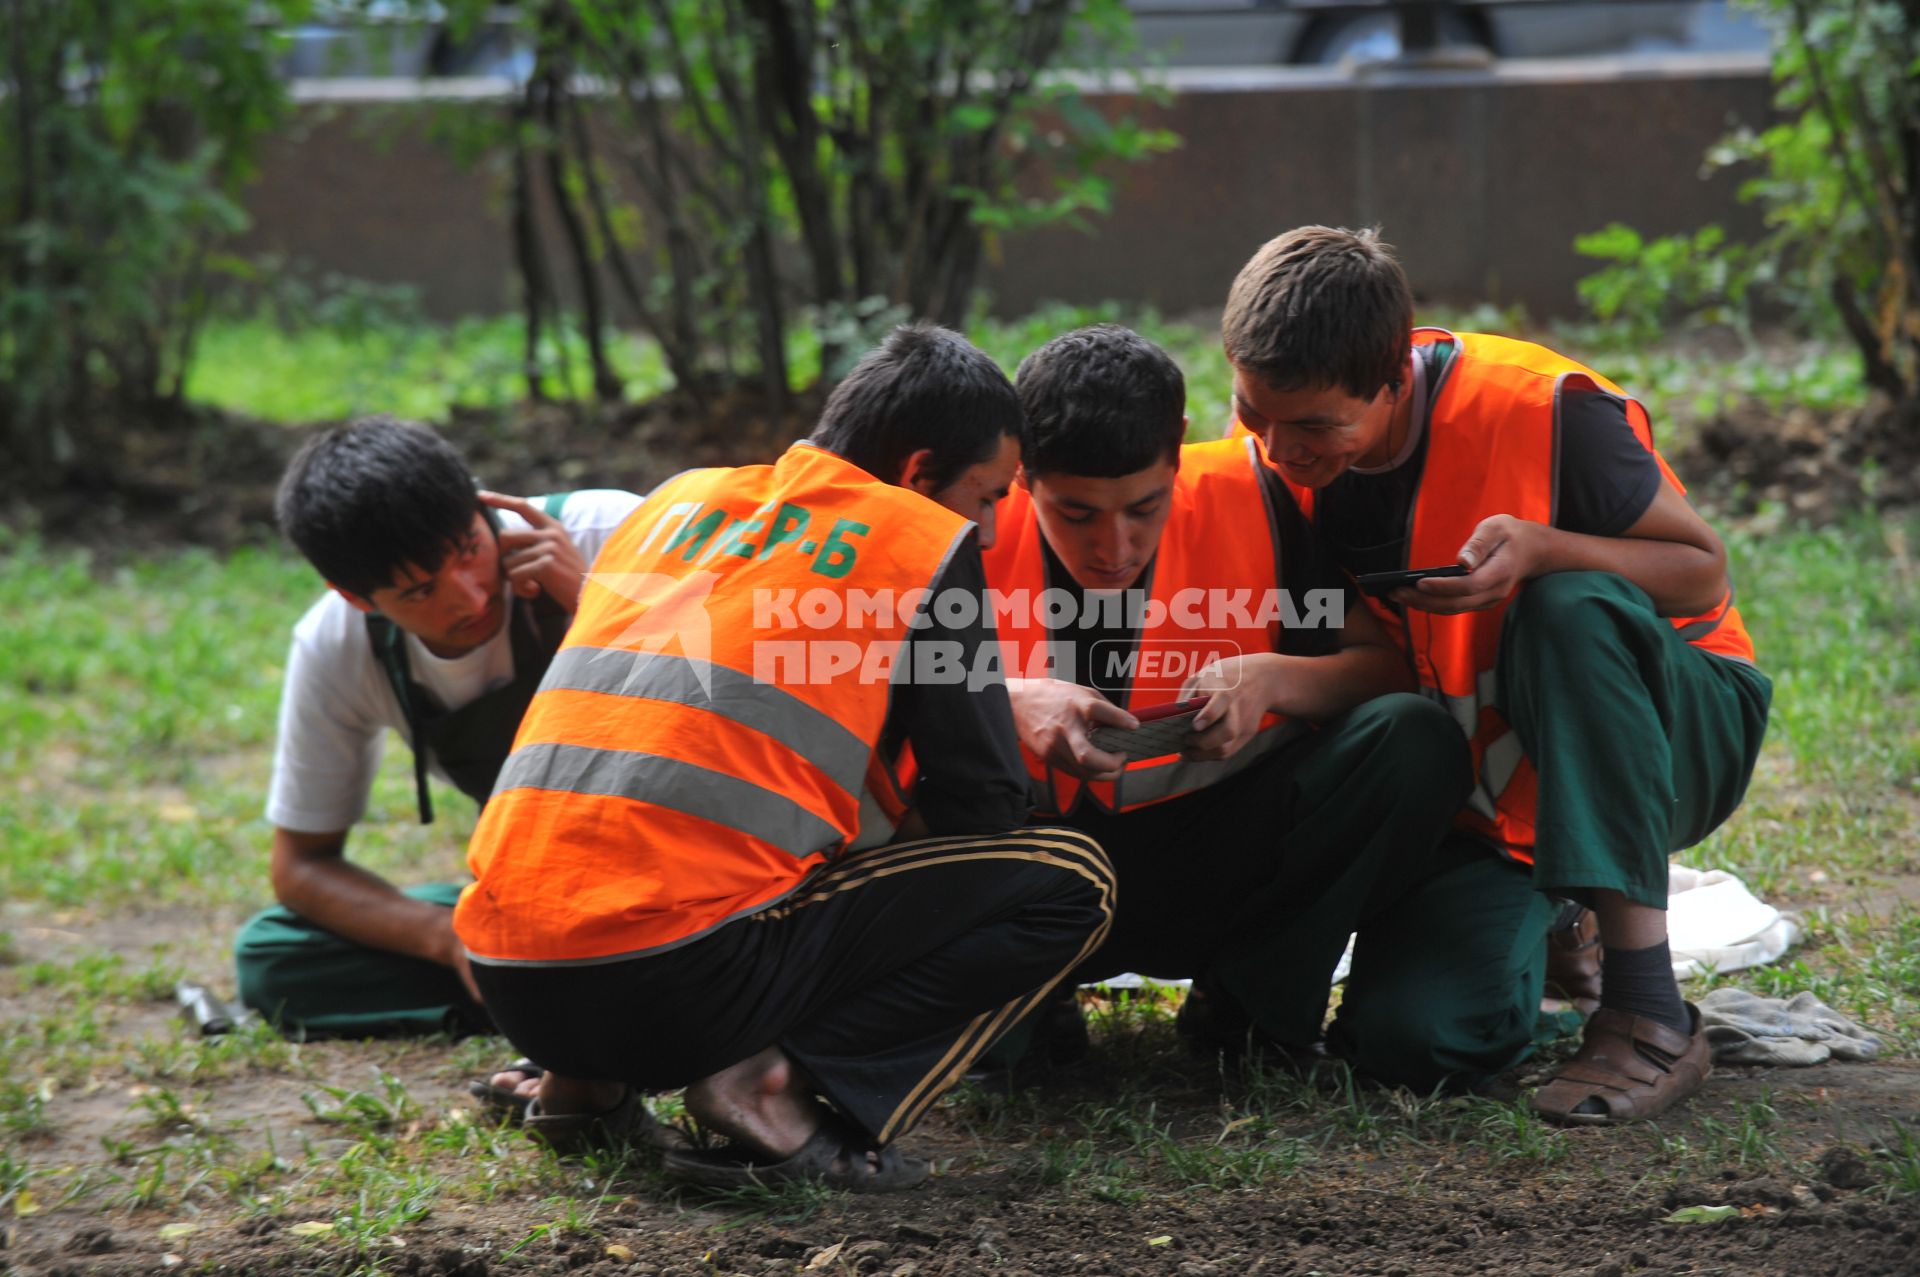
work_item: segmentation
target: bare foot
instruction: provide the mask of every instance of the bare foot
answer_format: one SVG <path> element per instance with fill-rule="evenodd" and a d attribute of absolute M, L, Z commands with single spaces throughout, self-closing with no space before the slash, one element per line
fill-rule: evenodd
<path fill-rule="evenodd" d="M 730 1140 L 783 1161 L 801 1149 L 819 1128 L 826 1114 L 808 1085 L 777 1045 L 692 1084 L 685 1089 L 685 1108 L 705 1127 L 725 1136 Z"/>
<path fill-rule="evenodd" d="M 541 1112 L 549 1115 L 604 1114 L 616 1108 L 625 1097 L 627 1088 L 624 1082 L 595 1079 L 568 1078 L 549 1071 L 534 1081 Z"/>
<path fill-rule="evenodd" d="M 508 1091 L 521 1098 L 530 1100 L 539 1094 L 541 1074 L 536 1071 L 521 1069 L 507 1069 L 494 1073 L 489 1079 L 489 1085 L 497 1090 Z"/>

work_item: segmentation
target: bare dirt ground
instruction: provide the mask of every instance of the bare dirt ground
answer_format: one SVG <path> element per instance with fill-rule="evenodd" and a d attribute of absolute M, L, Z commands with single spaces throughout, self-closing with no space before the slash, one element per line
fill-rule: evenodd
<path fill-rule="evenodd" d="M 88 453 L 93 459 L 60 491 L 11 492 L 9 476 L 0 475 L 0 521 L 24 521 L 61 540 L 81 540 L 105 550 L 182 543 L 225 548 L 271 536 L 273 490 L 287 460 L 311 430 L 196 408 L 178 422 L 102 425 L 103 446 Z M 588 486 L 623 486 L 642 491 L 684 468 L 769 461 L 816 417 L 822 396 L 810 391 L 774 420 L 755 394 L 740 393 L 700 406 L 668 397 L 608 410 L 520 404 L 504 419 L 493 410 L 460 410 L 438 426 L 459 444 L 477 476 L 530 494 Z M 1810 523 L 1828 522 L 1860 507 L 1865 490 L 1881 508 L 1920 505 L 1920 432 L 1912 413 L 1877 403 L 1835 415 L 1746 401 L 1684 432 L 1684 443 L 1669 458 L 1700 500 L 1736 516 L 1771 503 Z"/>
<path fill-rule="evenodd" d="M 324 1199 L 303 1210 L 259 1214 L 192 1192 L 160 1209 L 52 1201 L 5 1224 L 0 1272 L 47 1277 L 171 1272 L 319 1274 L 377 1270 L 409 1277 L 571 1272 L 648 1277 L 810 1272 L 929 1277 L 945 1274 L 1420 1275 L 1920 1274 L 1920 1196 L 1893 1193 L 1875 1145 L 1920 1126 L 1920 1063 L 1905 1059 L 1794 1070 L 1720 1069 L 1694 1104 L 1655 1125 L 1531 1134 L 1493 1103 L 1426 1104 L 1243 1077 L 1182 1053 L 1164 1017 L 1097 1020 L 1093 1059 L 1008 1098 L 966 1091 L 906 1141 L 942 1169 L 925 1189 L 874 1199 L 821 1193 L 724 1201 L 677 1193 L 642 1152 L 598 1183 L 592 1210 L 557 1225 L 553 1200 L 536 1191 L 443 1193 L 428 1213 L 369 1254 L 300 1235 L 301 1222 L 328 1218 Z M 355 1142 L 317 1118 L 305 1099 L 326 1087 L 367 1088 L 378 1069 L 398 1077 L 421 1110 L 394 1139 L 474 1116 L 455 1047 L 442 1041 L 303 1044 L 282 1064 L 173 1082 L 197 1121 L 247 1145 L 308 1150 L 305 1175 L 321 1174 Z M 106 921 L 64 916 L 14 926 L 20 961 L 65 961 L 101 951 L 145 962 L 159 949 L 190 970 L 219 970 L 226 932 L 196 915 L 159 914 Z M 163 1139 L 136 1074 L 110 1070 L 50 1095 L 46 1130 L 28 1148 L 39 1166 L 105 1165 L 105 1144 Z M 98 1027 L 131 1054 L 192 1032 L 164 1001 L 111 1008 Z M 1205 1159 L 1212 1147 L 1294 1149 L 1294 1163 L 1249 1176 L 1233 1158 Z M 61 1016 L 59 994 L 33 988 L 12 1014 Z M 1665 1222 L 1679 1207 L 1734 1206 L 1722 1223 Z M 546 1155 L 516 1138 L 502 1160 L 536 1176 Z M 1253 1145 L 1229 1137 L 1236 1121 L 1268 1123 Z M 1165 1160 L 1170 1148 L 1198 1150 L 1199 1166 Z M 34 1061 L 12 1060 L 9 1072 L 31 1075 Z"/>

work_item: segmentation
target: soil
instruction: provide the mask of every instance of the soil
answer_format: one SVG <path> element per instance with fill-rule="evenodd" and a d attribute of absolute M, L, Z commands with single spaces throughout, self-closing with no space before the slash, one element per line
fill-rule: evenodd
<path fill-rule="evenodd" d="M 22 490 L 13 476 L 0 475 L 0 526 L 32 527 L 51 540 L 87 546 L 107 558 L 174 545 L 198 545 L 222 550 L 272 539 L 274 489 L 291 456 L 312 433 L 333 423 L 292 426 L 197 407 L 171 420 L 110 423 L 92 431 L 100 439 L 58 487 Z M 586 487 L 620 487 L 643 492 L 684 468 L 770 461 L 817 416 L 821 398 L 805 393 L 778 416 L 756 395 L 735 393 L 701 404 L 670 396 L 640 404 L 594 409 L 524 403 L 508 409 L 458 409 L 436 427 L 462 451 L 475 475 L 500 490 L 530 495 Z"/>
<path fill-rule="evenodd" d="M 293 452 L 321 424 L 290 426 L 196 408 L 169 422 L 103 423 L 94 432 L 101 441 L 55 489 L 22 490 L 0 474 L 0 526 L 32 527 L 51 539 L 85 545 L 108 557 L 157 546 L 198 545 L 221 549 L 272 539 L 274 486 Z M 609 485 L 643 492 L 683 468 L 769 461 L 806 430 L 821 406 L 818 394 L 803 395 L 780 416 L 769 412 L 757 393 L 735 393 L 704 405 L 672 397 L 599 410 L 526 403 L 509 409 L 458 409 L 438 427 L 464 451 L 473 472 L 503 490 L 536 493 Z M 1883 403 L 1829 416 L 1795 408 L 1782 413 L 1752 400 L 1699 426 L 1669 458 L 1699 498 L 1718 511 L 1741 516 L 1769 503 L 1808 523 L 1826 522 L 1869 503 L 1883 508 L 1920 506 L 1920 404 L 1898 409 Z"/>
<path fill-rule="evenodd" d="M 1754 403 L 1706 422 L 1671 461 L 1692 489 L 1728 514 L 1747 514 L 1767 503 L 1785 509 L 1796 519 L 1815 524 L 1832 522 L 1865 505 L 1887 508 L 1920 506 L 1920 405 L 1896 406 L 1877 400 L 1865 407 L 1836 415 L 1824 415 L 1799 407 L 1778 414 Z"/>
<path fill-rule="evenodd" d="M 311 1274 L 377 1270 L 412 1277 L 585 1273 L 600 1277 L 711 1277 L 806 1272 L 927 1277 L 976 1273 L 1194 1277 L 1315 1274 L 1648 1277 L 1655 1274 L 1898 1275 L 1920 1273 L 1920 1196 L 1896 1192 L 1875 1146 L 1920 1127 L 1920 1063 L 1906 1059 L 1777 1070 L 1721 1068 L 1692 1103 L 1654 1125 L 1569 1131 L 1564 1157 L 1532 1160 L 1479 1131 L 1493 1107 L 1482 1102 L 1463 1127 L 1394 1121 L 1391 1101 L 1374 1099 L 1388 1136 L 1340 1135 L 1328 1119 L 1352 1100 L 1295 1089 L 1290 1104 L 1259 1099 L 1244 1079 L 1183 1053 L 1165 1018 L 1117 1017 L 1097 1023 L 1091 1060 L 1047 1075 L 1010 1100 L 972 1091 L 938 1109 L 902 1146 L 940 1168 L 927 1187 L 887 1197 L 824 1194 L 730 1202 L 675 1191 L 644 1153 L 614 1175 L 598 1210 L 572 1230 L 555 1229 L 551 1188 L 506 1190 L 489 1202 L 453 1188 L 377 1253 L 361 1254 L 298 1235 L 298 1223 L 328 1217 L 324 1200 L 299 1214 L 248 1214 L 211 1191 L 164 1210 L 43 1205 L 0 1228 L 0 1273 L 55 1277 L 182 1271 Z M 339 1153 L 352 1143 L 316 1119 L 302 1098 L 324 1086 L 364 1088 L 376 1068 L 400 1078 L 423 1112 L 397 1139 L 473 1108 L 445 1042 L 309 1042 L 291 1066 L 173 1084 L 199 1120 L 239 1141 Z M 1189 1147 L 1204 1147 L 1230 1115 L 1264 1111 L 1275 1123 L 1267 1139 L 1313 1141 L 1301 1168 L 1236 1187 L 1153 1165 L 1135 1134 L 1116 1134 L 1098 1118 L 1108 1108 L 1139 1114 Z M 158 1141 L 140 1082 L 121 1072 L 53 1093 L 46 1131 L 20 1146 L 36 1167 L 111 1166 L 103 1140 Z M 221 942 L 198 916 L 165 913 L 114 921 L 67 916 L 20 928 L 14 914 L 19 961 L 65 960 L 100 951 L 143 960 L 159 946 L 190 968 L 219 970 Z M 189 1031 L 166 1003 L 117 1008 L 103 1026 L 113 1043 L 165 1042 Z M 1772 1149 L 1740 1158 L 1733 1136 L 1760 1104 L 1776 1115 Z M 1092 1141 L 1085 1172 L 1052 1174 L 1047 1151 L 1065 1140 Z M 57 997 L 40 988 L 22 993 L 16 1014 L 59 1016 Z M 1678 1208 L 1735 1207 L 1722 1223 L 1668 1222 Z M 536 1176 L 542 1154 L 516 1140 L 502 1160 Z M 1124 1161 L 1137 1172 L 1117 1179 L 1100 1170 Z M 31 1078 L 32 1060 L 8 1066 Z"/>

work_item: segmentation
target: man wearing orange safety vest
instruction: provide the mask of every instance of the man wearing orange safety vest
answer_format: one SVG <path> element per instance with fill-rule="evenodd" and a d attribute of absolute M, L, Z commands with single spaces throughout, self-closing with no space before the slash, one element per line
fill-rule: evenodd
<path fill-rule="evenodd" d="M 1465 749 L 1446 713 L 1421 697 L 1379 623 L 1350 599 L 1344 575 L 1324 559 L 1288 491 L 1247 438 L 1185 445 L 1184 377 L 1161 349 L 1124 328 L 1102 325 L 1062 335 L 1027 357 L 1016 378 L 1030 433 L 1022 477 L 1002 511 L 999 540 L 985 557 L 1025 759 L 1045 814 L 1098 840 L 1113 862 L 1122 902 L 1107 942 L 1075 975 L 1082 982 L 1128 972 L 1195 980 L 1178 1025 L 1190 1044 L 1208 1053 L 1255 1050 L 1270 1062 L 1301 1067 L 1317 1059 L 1332 975 L 1349 936 L 1434 851 L 1469 783 Z M 1090 739 L 1101 728 L 1133 729 L 1154 708 L 1207 695 L 1188 735 L 1132 760 Z M 1040 1049 L 1054 1058 L 1073 1050 L 1073 1021 L 1057 1002 L 1041 1024 Z"/>
<path fill-rule="evenodd" d="M 1668 854 L 1702 840 L 1738 807 L 1761 746 L 1771 693 L 1733 601 L 1724 549 L 1653 446 L 1647 412 L 1602 375 L 1536 345 L 1498 337 L 1413 328 L 1411 294 L 1399 263 L 1375 234 L 1307 226 L 1265 244 L 1234 280 L 1222 325 L 1240 426 L 1257 436 L 1335 556 L 1355 574 L 1459 565 L 1465 574 L 1395 587 L 1378 605 L 1427 695 L 1450 712 L 1472 749 L 1477 783 L 1443 852 L 1406 894 L 1394 944 L 1357 948 L 1349 987 L 1355 1032 L 1397 1031 L 1430 1067 L 1401 1079 L 1425 1088 L 1438 1073 L 1471 1076 L 1500 1054 L 1521 1058 L 1542 982 L 1542 937 L 1567 897 L 1595 911 L 1602 950 L 1601 997 L 1578 1053 L 1532 1101 L 1550 1119 L 1593 1124 L 1652 1117 L 1699 1088 L 1711 1066 L 1697 1011 L 1681 999 L 1670 968 L 1665 921 Z"/>
<path fill-rule="evenodd" d="M 941 596 L 979 597 L 980 557 L 1020 456 L 1021 412 L 1006 375 L 954 332 L 899 329 L 835 389 L 812 436 L 770 465 L 690 471 L 661 485 L 608 541 L 470 844 L 475 883 L 462 896 L 454 922 L 495 1022 L 541 1068 L 526 1124 L 559 1147 L 594 1143 L 644 1118 L 636 1093 L 685 1086 L 687 1111 L 730 1144 L 668 1154 L 669 1174 L 718 1187 L 809 1177 L 863 1192 L 912 1187 L 929 1169 L 892 1146 L 998 1036 L 1098 945 L 1112 913 L 1112 876 L 1097 845 L 1070 830 L 1022 828 L 1029 808 L 991 622 L 935 607 Z"/>

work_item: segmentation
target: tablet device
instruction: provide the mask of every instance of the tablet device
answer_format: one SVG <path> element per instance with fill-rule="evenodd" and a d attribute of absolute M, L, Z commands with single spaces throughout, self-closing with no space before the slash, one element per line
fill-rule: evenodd
<path fill-rule="evenodd" d="M 1131 730 L 1111 725 L 1097 726 L 1089 735 L 1090 742 L 1097 748 L 1106 752 L 1120 754 L 1131 760 L 1156 757 L 1179 752 L 1192 734 L 1192 720 L 1210 699 L 1203 696 L 1152 707 L 1134 712 L 1141 726 Z"/>
<path fill-rule="evenodd" d="M 1471 570 L 1458 563 L 1437 567 L 1362 574 L 1355 578 L 1356 583 L 1363 592 L 1372 597 L 1383 598 L 1396 589 L 1407 586 L 1428 578 L 1444 578 L 1465 576 Z"/>

